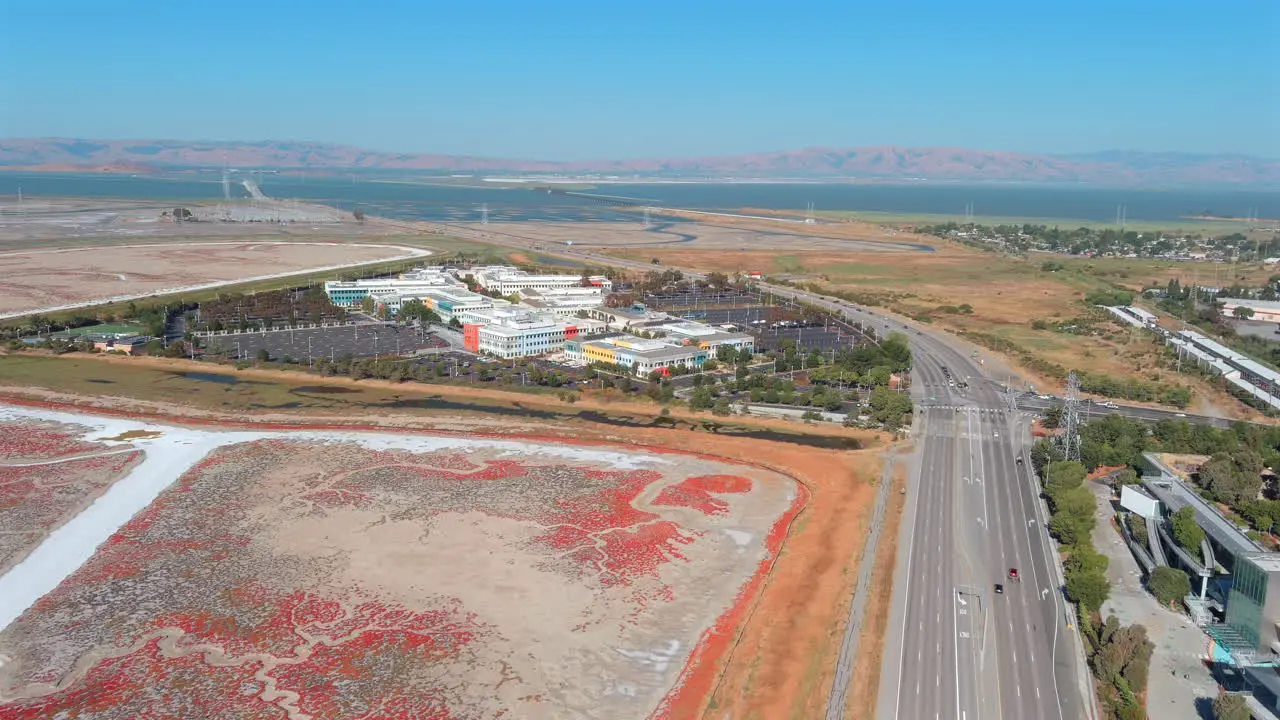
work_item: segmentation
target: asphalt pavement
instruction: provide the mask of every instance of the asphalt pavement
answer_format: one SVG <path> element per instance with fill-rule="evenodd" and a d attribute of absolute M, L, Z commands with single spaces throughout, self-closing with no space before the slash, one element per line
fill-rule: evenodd
<path fill-rule="evenodd" d="M 272 330 L 205 336 L 199 340 L 207 349 L 227 352 L 238 358 L 253 359 L 260 349 L 266 349 L 272 358 L 278 360 L 288 356 L 299 362 L 344 357 L 372 357 L 395 356 L 419 350 L 439 350 L 448 348 L 448 343 L 436 338 L 432 332 L 418 327 L 409 327 L 386 323 L 371 323 L 354 325 Z"/>
<path fill-rule="evenodd" d="M 1152 422 L 1164 420 L 1183 420 L 1195 424 L 1204 424 L 1220 428 L 1230 427 L 1235 421 L 1230 419 L 1191 414 L 1175 409 L 1165 409 L 1115 403 L 1116 408 L 1106 408 L 1100 404 L 1089 402 L 1080 402 L 1079 409 L 1081 419 L 1086 421 L 1093 418 L 1105 416 L 1109 414 L 1119 414 L 1126 417 Z M 1043 399 L 1034 395 L 1021 395 L 1016 398 L 1019 409 L 1037 412 L 1042 412 L 1054 406 L 1060 406 L 1063 401 L 1058 398 Z"/>

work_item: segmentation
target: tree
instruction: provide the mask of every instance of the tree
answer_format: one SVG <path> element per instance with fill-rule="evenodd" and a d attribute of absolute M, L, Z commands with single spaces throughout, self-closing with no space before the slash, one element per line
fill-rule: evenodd
<path fill-rule="evenodd" d="M 694 410 L 704 410 L 713 407 L 713 397 L 709 388 L 705 387 L 699 387 L 694 392 L 689 403 L 690 408 Z"/>
<path fill-rule="evenodd" d="M 352 211 L 352 215 L 355 220 L 359 223 L 363 224 L 366 218 L 365 212 L 361 208 L 357 208 Z"/>
<path fill-rule="evenodd" d="M 265 348 L 261 348 L 256 352 L 256 357 L 259 362 L 270 362 L 271 358 L 269 351 Z"/>
<path fill-rule="evenodd" d="M 1212 707 L 1215 720 L 1250 720 L 1252 714 L 1243 695 L 1236 693 L 1224 693 L 1219 695 L 1213 700 Z"/>
<path fill-rule="evenodd" d="M 1108 597 L 1110 587 L 1105 575 L 1097 572 L 1076 572 L 1066 574 L 1066 591 L 1070 600 L 1094 611 L 1098 610 Z"/>
<path fill-rule="evenodd" d="M 885 386 L 878 386 L 872 390 L 871 397 L 872 414 L 875 419 L 891 429 L 895 429 L 905 423 L 905 417 L 912 412 L 912 404 L 909 396 L 896 392 Z"/>
<path fill-rule="evenodd" d="M 1191 586 L 1188 576 L 1181 570 L 1166 566 L 1161 566 L 1154 569 L 1148 579 L 1148 586 L 1152 593 L 1162 604 L 1168 606 L 1191 593 Z"/>
<path fill-rule="evenodd" d="M 731 407 L 728 398 L 719 398 L 715 403 L 712 409 L 713 415 L 726 416 L 731 414 Z"/>
<path fill-rule="evenodd" d="M 1062 405 L 1053 405 L 1046 410 L 1044 418 L 1042 422 L 1043 427 L 1050 429 L 1054 429 L 1060 426 L 1063 409 Z"/>
<path fill-rule="evenodd" d="M 1068 572 L 1092 572 L 1105 573 L 1109 563 L 1109 558 L 1097 551 L 1089 544 L 1080 544 L 1073 548 L 1070 555 L 1064 564 L 1064 569 Z"/>
<path fill-rule="evenodd" d="M 1244 306 L 1237 306 L 1232 313 L 1235 318 L 1245 320 L 1253 318 L 1256 312 L 1251 308 Z"/>
<path fill-rule="evenodd" d="M 1184 548 L 1194 555 L 1199 553 L 1204 536 L 1204 532 L 1195 521 L 1194 510 L 1188 505 L 1175 512 L 1172 517 L 1172 527 L 1175 540 Z"/>
<path fill-rule="evenodd" d="M 179 222 L 187 221 L 193 217 L 192 213 L 188 208 L 179 207 L 172 210 L 172 215 L 175 220 Z"/>
<path fill-rule="evenodd" d="M 376 309 L 377 305 L 373 297 L 367 295 L 360 301 L 360 306 L 362 311 L 367 314 L 372 314 Z"/>
<path fill-rule="evenodd" d="M 148 355 L 159 356 L 163 354 L 165 350 L 165 346 L 163 341 L 159 339 L 153 339 L 145 344 L 145 350 Z"/>

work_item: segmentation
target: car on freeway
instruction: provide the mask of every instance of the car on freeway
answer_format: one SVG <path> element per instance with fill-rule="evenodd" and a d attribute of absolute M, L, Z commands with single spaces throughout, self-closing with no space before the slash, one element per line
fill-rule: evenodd
<path fill-rule="evenodd" d="M 1023 457 L 1019 455 L 1016 459 L 1016 464 L 1020 465 L 1023 464 Z"/>
<path fill-rule="evenodd" d="M 998 583 L 994 585 L 994 590 L 996 594 L 1004 594 L 1004 586 Z"/>
<path fill-rule="evenodd" d="M 1020 581 L 1020 576 L 1017 568 L 1010 568 L 1008 575 L 1009 579 L 1015 581 Z"/>
<path fill-rule="evenodd" d="M 1185 418 L 1187 414 L 1183 413 L 1177 413 L 1176 412 L 1175 417 L 1180 418 Z"/>
<path fill-rule="evenodd" d="M 1000 436 L 998 432 L 994 432 L 994 438 L 997 438 L 997 440 Z"/>

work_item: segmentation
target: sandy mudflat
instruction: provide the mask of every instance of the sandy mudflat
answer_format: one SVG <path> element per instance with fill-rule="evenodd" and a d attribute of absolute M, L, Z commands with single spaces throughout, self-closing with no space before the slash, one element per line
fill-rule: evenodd
<path fill-rule="evenodd" d="M 392 259 L 426 255 L 426 251 L 392 245 L 310 242 L 215 242 L 195 243 L 177 242 L 56 250 L 40 250 L 0 253 L 0 317 L 70 308 L 86 304 L 217 285 L 265 277 L 286 275 L 316 269 L 335 268 Z"/>
<path fill-rule="evenodd" d="M 0 717 L 55 717 L 65 713 L 98 720 L 141 717 L 312 718 L 365 717 L 392 706 L 414 717 L 653 718 L 692 666 L 715 659 L 705 651 L 707 633 L 741 608 L 801 498 L 795 481 L 772 471 L 696 455 L 526 440 L 328 430 L 262 431 L 200 429 L 22 408 L 4 408 L 8 422 L 79 424 L 89 438 L 135 436 L 147 459 L 0 581 Z"/>

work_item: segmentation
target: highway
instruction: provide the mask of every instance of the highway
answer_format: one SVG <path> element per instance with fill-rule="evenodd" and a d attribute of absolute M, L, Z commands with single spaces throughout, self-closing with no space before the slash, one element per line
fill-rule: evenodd
<path fill-rule="evenodd" d="M 899 551 L 881 677 L 877 716 L 888 719 L 947 720 L 1077 720 L 1085 717 L 1088 675 L 1061 591 L 1061 581 L 1047 534 L 1037 480 L 1030 475 L 1028 416 L 1008 410 L 1006 398 L 957 339 L 932 331 L 924 332 L 842 301 L 787 287 L 761 284 L 761 289 L 835 311 L 880 332 L 906 332 L 913 350 L 912 393 L 919 409 L 914 431 L 918 447 L 899 540 Z M 527 249 L 533 242 L 517 236 L 475 232 L 459 226 L 442 226 L 442 231 Z M 645 271 L 653 269 L 649 264 L 579 251 L 547 253 Z M 950 386 L 949 376 L 970 381 L 968 390 Z M 1011 582 L 1005 574 L 1015 566 L 1023 579 Z M 701 273 L 684 271 L 689 280 L 703 278 Z M 1004 594 L 994 593 L 996 583 L 1004 584 Z"/>
<path fill-rule="evenodd" d="M 912 392 L 921 416 L 915 428 L 919 451 L 899 543 L 899 552 L 877 715 L 882 718 L 1051 720 L 1076 720 L 1084 717 L 1086 684 L 1072 620 L 1065 605 L 1036 479 L 1031 475 L 1029 418 L 1010 410 L 999 385 L 989 381 L 981 366 L 944 336 L 923 332 L 840 301 L 784 287 L 769 287 L 773 293 L 825 307 L 884 332 L 904 331 L 913 348 Z M 1022 580 L 1011 582 L 1006 573 L 1016 567 Z M 967 390 L 951 384 L 952 378 L 968 382 Z M 1004 585 L 1004 594 L 994 593 L 996 583 Z"/>
<path fill-rule="evenodd" d="M 1130 418 L 1153 422 L 1164 420 L 1182 420 L 1195 424 L 1204 424 L 1219 428 L 1227 428 L 1237 421 L 1232 419 L 1190 414 L 1176 410 L 1115 403 L 1116 407 L 1112 410 L 1095 403 L 1083 401 L 1079 405 L 1080 418 L 1085 421 L 1110 414 L 1119 414 Z M 1017 397 L 1017 404 L 1020 409 L 1041 413 L 1054 405 L 1061 405 L 1063 401 L 1059 398 L 1043 399 L 1035 395 L 1025 394 Z"/>

